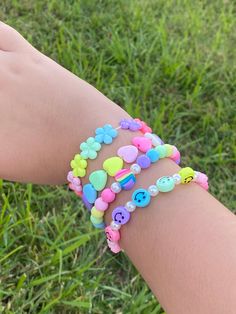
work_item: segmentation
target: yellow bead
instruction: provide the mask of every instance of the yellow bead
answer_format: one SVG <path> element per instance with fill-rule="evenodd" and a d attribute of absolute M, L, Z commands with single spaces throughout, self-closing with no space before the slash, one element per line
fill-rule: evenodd
<path fill-rule="evenodd" d="M 166 152 L 167 152 L 166 156 L 168 157 L 172 155 L 173 151 L 173 146 L 169 144 L 166 144 L 162 145 L 166 148 Z"/>
<path fill-rule="evenodd" d="M 93 217 L 100 218 L 104 216 L 104 212 L 102 211 L 97 210 L 95 207 L 96 206 L 92 207 L 91 212 L 91 214 Z"/>
<path fill-rule="evenodd" d="M 194 176 L 194 170 L 192 168 L 188 167 L 184 168 L 183 168 L 178 172 L 181 177 L 181 183 L 185 184 L 191 182 L 193 180 Z"/>
<path fill-rule="evenodd" d="M 113 157 L 106 159 L 103 164 L 103 168 L 108 174 L 109 175 L 113 177 L 118 171 L 122 169 L 123 165 L 123 160 L 119 157 Z"/>

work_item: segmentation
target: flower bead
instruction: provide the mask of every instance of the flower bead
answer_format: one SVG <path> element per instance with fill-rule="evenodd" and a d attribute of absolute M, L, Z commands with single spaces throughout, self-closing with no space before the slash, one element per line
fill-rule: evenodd
<path fill-rule="evenodd" d="M 74 176 L 79 177 L 84 177 L 86 173 L 87 161 L 82 158 L 80 154 L 76 154 L 70 164 L 73 170 L 72 171 Z"/>
<path fill-rule="evenodd" d="M 140 122 L 133 120 L 135 119 L 122 119 L 119 124 L 122 129 L 128 129 L 132 131 L 136 131 L 142 128 L 141 123 L 138 123 Z"/>
<path fill-rule="evenodd" d="M 81 191 L 82 193 L 82 189 L 81 180 L 79 178 L 74 176 L 72 171 L 69 171 L 67 177 L 67 179 L 69 183 L 69 188 L 74 191 L 75 191 L 78 196 L 81 196 L 82 195 Z"/>
<path fill-rule="evenodd" d="M 146 133 L 152 133 L 152 129 L 143 121 L 141 121 L 141 120 L 137 118 L 133 120 L 135 120 L 135 121 L 141 124 L 141 126 L 140 131 L 145 134 Z"/>
<path fill-rule="evenodd" d="M 95 159 L 97 156 L 97 151 L 100 151 L 101 147 L 101 144 L 97 142 L 96 142 L 95 138 L 91 137 L 89 137 L 86 142 L 81 143 L 80 148 L 82 152 L 80 154 L 83 159 Z"/>
<path fill-rule="evenodd" d="M 99 143 L 111 144 L 113 140 L 113 138 L 116 138 L 118 134 L 117 130 L 113 128 L 110 124 L 106 124 L 101 128 L 97 128 L 95 132 L 96 133 L 95 140 Z"/>

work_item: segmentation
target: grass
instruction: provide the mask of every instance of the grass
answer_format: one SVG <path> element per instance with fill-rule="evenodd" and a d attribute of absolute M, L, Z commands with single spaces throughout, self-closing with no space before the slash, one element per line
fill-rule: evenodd
<path fill-rule="evenodd" d="M 160 136 L 181 148 L 184 165 L 191 164 L 193 168 L 204 169 L 210 176 L 211 192 L 235 213 L 235 183 L 233 179 L 236 150 L 236 113 L 235 14 L 235 2 L 214 0 L 205 1 L 155 0 L 107 1 L 43 0 L 32 1 L 26 0 L 2 0 L 0 6 L 0 18 L 19 30 L 34 46 L 82 78 L 91 83 L 134 116 L 140 116 L 152 125 Z M 0 244 L 0 313 L 130 313 L 159 314 L 164 312 L 140 276 L 125 256 L 114 257 L 105 250 L 99 233 L 92 229 L 80 201 L 62 187 L 50 187 L 26 185 L 1 181 Z"/>

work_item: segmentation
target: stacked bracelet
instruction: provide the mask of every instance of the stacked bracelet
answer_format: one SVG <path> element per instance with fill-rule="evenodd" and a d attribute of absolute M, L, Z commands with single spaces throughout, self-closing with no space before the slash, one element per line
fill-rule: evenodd
<path fill-rule="evenodd" d="M 147 190 L 145 189 L 138 189 L 132 193 L 132 200 L 126 203 L 125 206 L 119 206 L 115 208 L 112 212 L 112 220 L 109 226 L 105 227 L 105 232 L 107 239 L 108 245 L 112 252 L 117 253 L 121 250 L 119 245 L 120 235 L 119 229 L 130 220 L 131 212 L 135 211 L 136 207 L 147 207 L 151 201 L 151 197 L 155 197 L 160 192 L 169 192 L 173 190 L 175 186 L 181 183 L 186 184 L 194 181 L 207 190 L 208 188 L 208 179 L 206 175 L 202 173 L 194 171 L 191 167 L 187 167 L 181 169 L 178 173 L 171 176 L 164 176 L 158 179 L 155 185 L 149 186 Z"/>

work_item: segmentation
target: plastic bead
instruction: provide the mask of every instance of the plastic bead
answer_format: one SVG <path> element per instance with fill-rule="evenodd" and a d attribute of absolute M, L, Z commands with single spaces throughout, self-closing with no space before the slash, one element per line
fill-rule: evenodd
<path fill-rule="evenodd" d="M 165 147 L 166 151 L 166 157 L 170 157 L 172 155 L 173 151 L 173 146 L 169 144 L 164 144 L 163 146 Z"/>
<path fill-rule="evenodd" d="M 144 134 L 145 137 L 151 139 L 152 143 L 153 146 L 155 147 L 159 145 L 163 145 L 164 143 L 159 136 L 155 135 L 157 134 L 149 133 L 148 132 Z"/>
<path fill-rule="evenodd" d="M 104 216 L 104 212 L 96 209 L 96 207 L 92 207 L 91 211 L 91 215 L 97 218 L 102 218 Z"/>
<path fill-rule="evenodd" d="M 123 160 L 119 157 L 112 157 L 107 159 L 106 159 L 103 164 L 103 168 L 109 175 L 113 177 L 118 171 L 122 169 L 123 165 Z"/>
<path fill-rule="evenodd" d="M 133 173 L 134 174 L 140 174 L 141 170 L 141 168 L 138 164 L 134 164 L 132 165 L 131 165 L 130 169 Z"/>
<path fill-rule="evenodd" d="M 178 173 L 181 177 L 181 183 L 186 184 L 192 181 L 194 177 L 195 173 L 194 175 L 194 171 L 193 169 L 189 167 L 184 167 L 186 168 L 182 168 Z"/>
<path fill-rule="evenodd" d="M 151 162 L 150 158 L 146 155 L 140 155 L 137 159 L 137 164 L 143 169 L 149 168 L 151 164 Z"/>
<path fill-rule="evenodd" d="M 116 223 L 116 222 L 112 220 L 112 222 L 110 224 L 111 229 L 114 230 L 119 230 L 121 227 L 121 225 Z"/>
<path fill-rule="evenodd" d="M 95 190 L 99 191 L 103 190 L 107 182 L 107 173 L 103 170 L 98 170 L 93 172 L 92 172 L 89 177 L 89 180 L 91 184 L 92 184 L 95 189 Z"/>
<path fill-rule="evenodd" d="M 133 145 L 126 145 L 128 146 L 123 146 L 118 149 L 117 154 L 120 157 L 127 163 L 131 163 L 135 161 L 138 155 L 138 148 Z"/>
<path fill-rule="evenodd" d="M 132 140 L 132 144 L 136 146 L 140 151 L 146 153 L 150 148 L 151 150 L 152 145 L 152 141 L 149 139 L 145 137 L 134 137 Z"/>
<path fill-rule="evenodd" d="M 85 159 L 96 159 L 97 155 L 97 151 L 100 151 L 101 149 L 101 144 L 95 141 L 95 138 L 91 137 L 89 137 L 86 142 L 81 143 L 80 147 L 81 151 L 81 157 Z"/>
<path fill-rule="evenodd" d="M 152 197 L 156 196 L 159 192 L 159 191 L 156 185 L 152 185 L 148 187 L 148 191 Z"/>
<path fill-rule="evenodd" d="M 125 207 L 128 212 L 132 212 L 135 211 L 136 207 L 136 206 L 132 201 L 128 201 L 125 205 Z"/>
<path fill-rule="evenodd" d="M 118 182 L 114 182 L 113 184 L 112 182 L 111 189 L 115 194 L 117 194 L 121 191 L 121 187 L 119 183 Z"/>
<path fill-rule="evenodd" d="M 158 191 L 164 192 L 168 192 L 174 189 L 175 185 L 175 182 L 173 178 L 169 176 L 164 176 L 160 178 L 159 178 L 156 183 L 157 187 L 160 190 Z"/>
<path fill-rule="evenodd" d="M 80 154 L 76 154 L 70 164 L 72 169 L 73 175 L 76 177 L 84 177 L 86 174 L 87 161 L 82 158 Z"/>
<path fill-rule="evenodd" d="M 176 185 L 180 184 L 181 182 L 181 176 L 179 174 L 175 174 L 172 176 L 174 180 Z"/>
<path fill-rule="evenodd" d="M 132 195 L 132 202 L 138 207 L 145 207 L 150 203 L 151 199 L 150 193 L 146 190 L 144 189 L 137 189 Z"/>
<path fill-rule="evenodd" d="M 140 131 L 144 134 L 148 132 L 151 133 L 152 131 L 152 129 L 143 121 L 137 118 L 133 120 L 135 120 L 135 121 L 141 124 L 141 126 Z"/>
<path fill-rule="evenodd" d="M 95 206 L 98 211 L 106 211 L 106 210 L 108 207 L 108 203 L 104 202 L 100 196 L 97 200 L 96 198 L 95 205 Z"/>
<path fill-rule="evenodd" d="M 166 148 L 165 149 L 164 145 L 160 145 L 156 147 L 155 146 L 155 150 L 159 153 L 160 158 L 165 158 L 167 153 Z"/>
<path fill-rule="evenodd" d="M 93 204 L 89 203 L 88 200 L 87 200 L 85 195 L 82 195 L 82 199 L 83 203 L 88 210 L 89 212 L 93 206 Z"/>
<path fill-rule="evenodd" d="M 134 185 L 136 181 L 136 179 L 134 175 L 130 169 L 123 169 L 119 171 L 118 172 L 115 176 L 115 179 L 118 183 L 119 181 L 120 187 L 124 190 L 131 190 Z"/>
<path fill-rule="evenodd" d="M 102 127 L 103 128 L 97 128 L 95 131 L 95 135 L 96 133 L 95 139 L 98 143 L 111 144 L 113 140 L 113 138 L 116 138 L 118 134 L 117 130 L 113 128 L 110 124 L 107 124 Z"/>
<path fill-rule="evenodd" d="M 107 238 L 107 240 L 114 242 L 115 242 L 119 241 L 120 237 L 120 232 L 118 230 L 114 230 L 109 226 L 108 225 L 105 229 L 105 233 Z"/>
<path fill-rule="evenodd" d="M 69 188 L 75 192 L 78 196 L 82 196 L 81 192 L 82 190 L 82 186 L 81 181 L 78 177 L 74 177 L 73 172 L 71 171 L 69 171 L 67 177 L 67 179 L 69 183 Z"/>
<path fill-rule="evenodd" d="M 100 229 L 104 229 L 106 226 L 104 222 L 102 222 L 97 224 L 93 223 L 92 223 L 95 228 Z"/>
<path fill-rule="evenodd" d="M 87 184 L 83 186 L 83 193 L 86 197 L 86 199 L 87 199 L 89 203 L 93 204 L 95 201 L 97 197 L 97 192 L 94 188 L 92 184 Z"/>
<path fill-rule="evenodd" d="M 98 218 L 91 215 L 90 214 L 90 219 L 93 224 L 99 224 L 103 222 L 103 218 Z"/>
<path fill-rule="evenodd" d="M 112 219 L 113 219 L 115 223 L 120 224 L 122 225 L 127 223 L 128 222 L 130 218 L 130 214 L 126 209 L 126 208 L 122 206 L 118 206 L 120 207 L 117 207 L 113 210 L 112 215 Z"/>
<path fill-rule="evenodd" d="M 147 151 L 146 154 L 148 156 L 152 163 L 157 162 L 155 161 L 159 160 L 160 156 L 159 152 L 154 149 L 151 149 Z"/>
<path fill-rule="evenodd" d="M 115 193 L 109 188 L 107 188 L 103 190 L 101 194 L 101 197 L 104 202 L 110 203 L 114 201 L 116 196 L 115 197 Z"/>
<path fill-rule="evenodd" d="M 121 249 L 119 245 L 118 242 L 114 242 L 107 240 L 108 246 L 113 253 L 118 253 L 122 250 Z"/>

